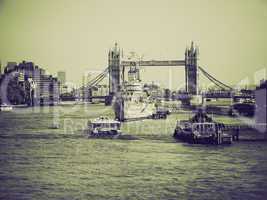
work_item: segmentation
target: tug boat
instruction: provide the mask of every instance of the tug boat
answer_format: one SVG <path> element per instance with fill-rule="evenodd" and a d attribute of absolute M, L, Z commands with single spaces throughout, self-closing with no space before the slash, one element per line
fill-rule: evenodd
<path fill-rule="evenodd" d="M 225 124 L 215 122 L 205 113 L 201 110 L 199 110 L 191 119 L 178 121 L 174 132 L 174 138 L 178 139 L 182 141 L 190 143 L 203 144 L 231 144 L 232 142 L 232 135 L 228 134 L 223 131 L 224 125 Z"/>
<path fill-rule="evenodd" d="M 3 103 L 5 104 L 1 104 L 0 107 L 0 111 L 9 111 L 13 110 L 13 107 L 10 105 Z"/>
<path fill-rule="evenodd" d="M 171 114 L 170 113 L 170 112 L 167 108 L 161 107 L 156 107 L 156 112 L 152 114 L 152 119 L 167 119 L 167 115 Z"/>
<path fill-rule="evenodd" d="M 116 138 L 121 135 L 121 129 L 120 131 L 121 124 L 119 121 L 111 119 L 107 117 L 100 117 L 93 120 L 89 120 L 88 123 L 88 137 L 91 138 Z"/>

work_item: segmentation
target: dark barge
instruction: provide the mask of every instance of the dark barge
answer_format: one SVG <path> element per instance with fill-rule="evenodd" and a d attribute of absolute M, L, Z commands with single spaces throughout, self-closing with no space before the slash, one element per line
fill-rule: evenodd
<path fill-rule="evenodd" d="M 232 135 L 228 134 L 229 133 L 224 132 L 224 124 L 213 121 L 211 117 L 209 117 L 206 113 L 201 110 L 199 110 L 191 119 L 178 121 L 174 132 L 174 138 L 185 142 L 199 144 L 231 144 L 232 142 Z"/>

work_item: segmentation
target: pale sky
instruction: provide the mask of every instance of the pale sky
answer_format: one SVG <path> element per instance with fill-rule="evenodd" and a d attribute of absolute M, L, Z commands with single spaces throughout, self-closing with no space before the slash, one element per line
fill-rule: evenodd
<path fill-rule="evenodd" d="M 60 70 L 66 71 L 68 81 L 81 83 L 83 72 L 90 70 L 101 70 L 107 66 L 107 60 L 108 49 L 118 42 L 120 47 L 124 49 L 124 53 L 135 51 L 146 59 L 184 59 L 184 52 L 186 45 L 190 45 L 191 39 L 200 47 L 200 65 L 213 75 L 224 82 L 232 85 L 248 77 L 251 84 L 255 83 L 253 79 L 256 71 L 257 76 L 264 76 L 263 69 L 267 69 L 267 0 L 167 0 L 53 0 L 0 0 L 0 59 L 4 65 L 8 61 L 20 62 L 22 60 L 32 61 L 36 64 L 46 69 L 53 74 Z M 142 69 L 142 76 L 145 81 L 157 81 L 166 85 L 170 82 L 173 88 L 184 82 L 184 72 L 183 67 L 178 68 L 154 68 L 150 67 Z M 205 79 L 199 78 L 204 83 Z"/>

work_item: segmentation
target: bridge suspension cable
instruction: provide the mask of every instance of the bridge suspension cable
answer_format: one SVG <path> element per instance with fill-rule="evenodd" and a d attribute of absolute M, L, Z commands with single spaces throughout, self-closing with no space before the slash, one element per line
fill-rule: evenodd
<path fill-rule="evenodd" d="M 91 80 L 86 86 L 89 88 L 90 88 L 102 81 L 107 75 L 109 70 L 108 69 L 107 67 L 104 71 Z"/>
<path fill-rule="evenodd" d="M 223 83 L 217 79 L 213 76 L 211 75 L 201 67 L 200 66 L 198 67 L 205 77 L 207 78 L 213 83 L 217 86 L 221 88 L 222 89 L 228 88 L 226 89 L 230 90 L 233 90 L 233 88 Z"/>

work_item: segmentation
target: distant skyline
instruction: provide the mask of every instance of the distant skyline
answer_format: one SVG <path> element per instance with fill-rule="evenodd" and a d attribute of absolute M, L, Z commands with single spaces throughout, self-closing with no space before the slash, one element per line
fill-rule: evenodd
<path fill-rule="evenodd" d="M 254 84 L 254 74 L 259 77 L 266 78 L 267 62 L 267 0 L 236 0 L 232 1 L 228 0 L 197 0 L 193 1 L 179 0 L 171 0 L 161 1 L 149 0 L 145 1 L 139 0 L 132 1 L 122 0 L 105 1 L 101 0 L 45 0 L 41 1 L 31 0 L 0 0 L 0 58 L 3 67 L 9 61 L 21 62 L 23 60 L 31 61 L 53 74 L 59 71 L 66 71 L 67 80 L 81 84 L 83 73 L 92 70 L 103 70 L 108 64 L 108 51 L 116 41 L 126 54 L 134 50 L 140 55 L 144 55 L 144 59 L 184 59 L 184 52 L 187 45 L 193 40 L 200 48 L 200 65 L 217 78 L 228 84 L 233 85 L 247 78 L 251 84 Z M 158 68 L 154 70 L 150 67 L 141 69 L 144 81 L 153 81 L 168 85 L 170 83 L 173 88 L 184 83 L 184 68 Z M 206 83 L 206 79 L 200 78 L 202 83 Z"/>

